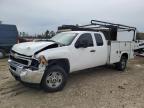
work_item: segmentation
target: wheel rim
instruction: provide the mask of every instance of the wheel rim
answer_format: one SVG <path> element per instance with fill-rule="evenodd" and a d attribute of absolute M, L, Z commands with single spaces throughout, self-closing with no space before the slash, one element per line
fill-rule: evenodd
<path fill-rule="evenodd" d="M 62 74 L 59 72 L 52 72 L 49 74 L 48 75 L 46 79 L 46 83 L 48 87 L 55 88 L 59 87 L 61 85 L 63 78 Z"/>
<path fill-rule="evenodd" d="M 0 53 L 0 58 L 4 57 L 3 56 L 3 53 L 1 51 Z"/>

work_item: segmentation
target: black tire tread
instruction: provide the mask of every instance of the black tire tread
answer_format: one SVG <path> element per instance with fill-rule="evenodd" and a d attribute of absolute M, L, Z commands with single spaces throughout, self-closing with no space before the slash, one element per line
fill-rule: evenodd
<path fill-rule="evenodd" d="M 48 92 L 52 92 L 61 91 L 64 87 L 67 81 L 67 78 L 68 76 L 64 69 L 60 66 L 59 65 L 56 65 L 52 66 L 48 68 L 47 67 L 43 76 L 41 84 L 44 90 L 44 91 Z M 58 70 L 62 73 L 64 78 L 62 84 L 57 88 L 51 88 L 47 86 L 45 80 L 48 74 L 52 71 L 55 71 L 53 70 Z"/>
<path fill-rule="evenodd" d="M 124 71 L 126 69 L 126 65 L 123 69 L 122 67 L 122 64 L 121 63 L 122 59 L 125 59 L 127 65 L 127 58 L 124 56 L 122 56 L 120 60 L 120 62 L 116 63 L 116 66 L 117 70 L 122 71 Z"/>
<path fill-rule="evenodd" d="M 5 51 L 1 49 L 0 48 L 0 52 L 4 53 L 3 54 L 3 57 L 0 57 L 0 59 L 4 58 L 5 56 Z"/>

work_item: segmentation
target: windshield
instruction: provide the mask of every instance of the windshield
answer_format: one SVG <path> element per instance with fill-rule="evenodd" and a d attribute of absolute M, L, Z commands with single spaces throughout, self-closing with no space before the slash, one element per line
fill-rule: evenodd
<path fill-rule="evenodd" d="M 66 46 L 71 44 L 75 37 L 76 37 L 78 33 L 58 33 L 58 34 L 51 38 L 50 40 L 60 43 L 66 45 Z"/>

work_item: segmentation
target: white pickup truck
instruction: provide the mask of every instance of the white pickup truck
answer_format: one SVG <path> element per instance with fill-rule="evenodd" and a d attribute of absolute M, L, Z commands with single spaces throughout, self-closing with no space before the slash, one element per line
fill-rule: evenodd
<path fill-rule="evenodd" d="M 104 65 L 115 64 L 118 70 L 124 71 L 127 64 L 127 60 L 134 58 L 133 54 L 134 46 L 134 41 L 118 41 L 118 35 L 122 36 L 120 32 L 133 32 L 132 39 L 135 34 L 135 29 L 125 26 L 122 28 L 123 26 L 104 22 L 93 21 L 90 25 L 82 26 L 62 26 L 59 33 L 49 40 L 45 41 L 33 42 L 29 42 L 17 44 L 13 46 L 10 55 L 8 62 L 9 64 L 9 69 L 13 76 L 18 80 L 24 83 L 37 84 L 41 85 L 42 88 L 46 91 L 52 92 L 62 90 L 67 82 L 68 74 L 76 71 L 94 67 Z M 98 26 L 100 27 L 88 27 L 91 26 Z M 103 25 L 103 23 L 106 24 L 107 25 Z"/>

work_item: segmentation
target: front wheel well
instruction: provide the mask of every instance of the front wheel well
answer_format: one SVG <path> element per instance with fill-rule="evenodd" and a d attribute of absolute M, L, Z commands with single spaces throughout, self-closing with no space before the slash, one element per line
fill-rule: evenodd
<path fill-rule="evenodd" d="M 121 57 L 126 57 L 124 58 L 128 59 L 128 54 L 127 53 L 123 53 Z"/>
<path fill-rule="evenodd" d="M 48 60 L 48 67 L 46 68 L 48 68 L 54 65 L 58 65 L 62 67 L 66 72 L 67 73 L 69 73 L 70 69 L 70 67 L 69 60 L 64 58 L 65 59 L 56 59 Z"/>

